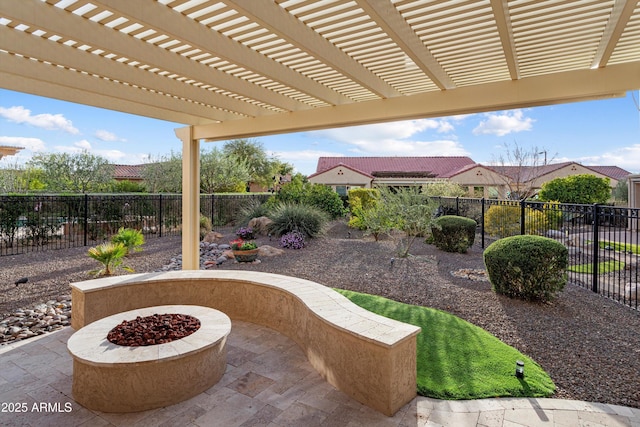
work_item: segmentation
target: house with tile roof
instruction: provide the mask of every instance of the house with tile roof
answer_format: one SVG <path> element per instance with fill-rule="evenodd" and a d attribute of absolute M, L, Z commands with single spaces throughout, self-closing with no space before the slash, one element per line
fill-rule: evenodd
<path fill-rule="evenodd" d="M 626 180 L 629 172 L 616 166 L 584 166 L 575 162 L 568 162 L 534 166 L 488 166 L 476 163 L 471 158 L 462 156 L 404 157 L 319 157 L 316 172 L 308 176 L 310 182 L 328 185 L 340 194 L 346 194 L 349 189 L 362 187 L 369 188 L 380 186 L 415 186 L 445 180 L 457 183 L 467 189 L 470 197 L 505 198 L 516 188 L 520 189 L 525 188 L 529 190 L 528 194 L 534 194 L 541 188 L 542 184 L 557 178 L 580 174 L 590 174 L 602 178 L 609 178 L 611 187 L 615 188 L 620 180 Z"/>

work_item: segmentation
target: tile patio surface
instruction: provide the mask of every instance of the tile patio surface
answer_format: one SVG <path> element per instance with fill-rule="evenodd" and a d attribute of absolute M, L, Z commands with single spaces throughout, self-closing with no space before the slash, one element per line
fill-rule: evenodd
<path fill-rule="evenodd" d="M 506 426 L 621 426 L 640 427 L 640 409 L 577 401 L 550 399 L 520 399 L 508 398 L 467 401 L 446 401 L 417 397 L 392 417 L 387 417 L 354 401 L 324 381 L 308 362 L 299 347 L 290 339 L 268 328 L 234 320 L 228 343 L 228 362 L 226 374 L 217 385 L 191 399 L 169 407 L 132 414 L 112 414 L 90 411 L 76 403 L 71 397 L 72 377 L 72 361 L 65 344 L 73 332 L 70 327 L 35 338 L 0 347 L 0 426 L 7 426 L 197 426 L 391 426 Z M 25 408 L 26 412 L 15 412 L 15 404 Z"/>

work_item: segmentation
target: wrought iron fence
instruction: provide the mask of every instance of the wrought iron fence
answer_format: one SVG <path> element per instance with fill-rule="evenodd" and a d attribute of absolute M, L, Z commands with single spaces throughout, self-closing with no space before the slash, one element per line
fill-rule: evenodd
<path fill-rule="evenodd" d="M 182 216 L 182 198 L 180 194 L 153 194 L 149 195 L 131 194 L 87 194 L 83 195 L 0 195 L 0 256 L 20 254 L 28 252 L 84 246 L 91 246 L 103 242 L 115 234 L 120 227 L 140 229 L 147 238 L 177 235 L 181 234 Z M 255 199 L 265 202 L 269 194 L 229 195 L 225 194 L 201 195 L 201 214 L 211 219 L 214 227 L 226 226 L 233 223 L 235 213 L 244 205 Z"/>
<path fill-rule="evenodd" d="M 638 266 L 640 254 L 640 209 L 599 205 L 566 204 L 525 201 L 437 197 L 441 214 L 458 215 L 474 219 L 478 223 L 476 243 L 483 249 L 494 241 L 508 236 L 529 234 L 545 236 L 562 242 L 569 251 L 568 281 L 636 309 L 640 308 L 640 275 Z"/>

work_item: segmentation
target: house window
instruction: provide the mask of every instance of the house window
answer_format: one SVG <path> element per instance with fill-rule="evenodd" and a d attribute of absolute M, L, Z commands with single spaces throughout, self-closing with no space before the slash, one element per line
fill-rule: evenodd
<path fill-rule="evenodd" d="M 346 196 L 347 194 L 347 186 L 341 185 L 337 185 L 335 188 L 336 192 L 341 196 Z"/>
<path fill-rule="evenodd" d="M 475 186 L 473 189 L 473 196 L 471 197 L 478 198 L 483 198 L 484 196 L 484 187 L 482 186 Z"/>

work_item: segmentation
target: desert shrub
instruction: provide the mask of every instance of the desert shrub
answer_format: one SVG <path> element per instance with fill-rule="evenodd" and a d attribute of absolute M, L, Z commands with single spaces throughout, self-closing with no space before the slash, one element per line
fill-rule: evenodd
<path fill-rule="evenodd" d="M 485 215 L 485 232 L 492 236 L 501 238 L 520 234 L 521 207 L 519 205 L 503 204 L 490 206 Z M 555 220 L 552 213 L 548 217 L 545 211 L 527 207 L 525 210 L 525 234 L 543 235 L 545 231 L 549 229 L 549 217 Z"/>
<path fill-rule="evenodd" d="M 295 249 L 302 249 L 305 245 L 304 234 L 298 231 L 292 231 L 281 236 L 280 241 L 280 246 L 284 248 Z"/>
<path fill-rule="evenodd" d="M 308 204 L 316 207 L 324 211 L 333 219 L 334 219 L 344 216 L 346 211 L 340 195 L 331 188 L 325 185 L 319 184 L 306 184 L 304 187 L 304 191 L 302 199 L 302 203 Z"/>
<path fill-rule="evenodd" d="M 463 217 L 451 215 L 446 215 L 436 219 L 431 229 L 433 238 L 432 239 L 434 245 L 440 249 L 449 252 L 453 252 L 466 253 L 468 249 L 472 246 L 474 242 L 477 223 L 471 219 Z"/>
<path fill-rule="evenodd" d="M 254 237 L 254 232 L 253 228 L 249 227 L 241 227 L 236 230 L 235 234 L 240 238 L 244 240 L 253 239 Z"/>
<path fill-rule="evenodd" d="M 265 216 L 269 217 L 270 207 L 273 202 L 268 202 L 270 200 L 275 200 L 275 197 L 270 197 L 267 202 L 263 202 L 254 199 L 247 203 L 241 206 L 236 212 L 235 220 L 237 224 L 244 226 L 248 224 L 251 219 Z"/>
<path fill-rule="evenodd" d="M 348 225 L 353 228 L 357 228 L 363 230 L 367 227 L 363 224 L 363 211 L 372 208 L 376 206 L 380 195 L 378 189 L 362 188 L 348 190 L 348 201 L 350 214 L 351 214 Z"/>
<path fill-rule="evenodd" d="M 213 226 L 211 220 L 207 217 L 203 215 L 200 215 L 200 239 L 203 239 L 208 233 L 212 231 Z"/>
<path fill-rule="evenodd" d="M 143 251 L 141 247 L 145 242 L 143 233 L 139 230 L 128 228 L 121 227 L 118 231 L 116 235 L 112 236 L 111 242 L 115 244 L 120 243 L 127 249 L 127 254 L 134 252 L 138 252 Z"/>
<path fill-rule="evenodd" d="M 514 236 L 501 239 L 491 244 L 484 252 L 484 261 L 494 292 L 513 298 L 528 300 L 548 301 L 555 298 L 556 294 L 563 290 L 567 280 L 565 272 L 568 266 L 568 250 L 564 245 L 552 239 L 539 236 L 527 235 L 523 236 Z"/>
<path fill-rule="evenodd" d="M 321 234 L 329 218 L 327 213 L 314 206 L 296 203 L 283 203 L 276 206 L 270 216 L 270 219 L 274 222 L 271 226 L 271 230 L 275 235 L 280 236 L 290 232 L 297 231 L 302 233 L 307 236 L 312 238 Z"/>
<path fill-rule="evenodd" d="M 97 277 L 102 275 L 109 276 L 113 274 L 119 267 L 129 272 L 133 272 L 133 269 L 127 266 L 122 266 L 123 258 L 127 253 L 126 247 L 121 243 L 104 243 L 88 250 L 88 255 L 93 259 L 101 263 L 103 267 L 99 269 L 88 272 Z"/>

